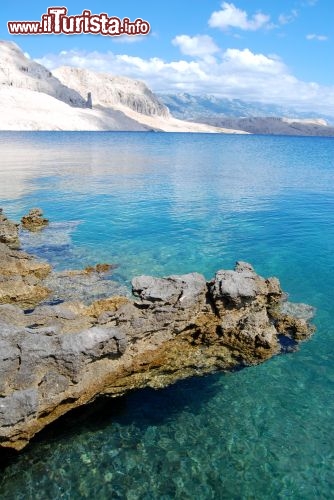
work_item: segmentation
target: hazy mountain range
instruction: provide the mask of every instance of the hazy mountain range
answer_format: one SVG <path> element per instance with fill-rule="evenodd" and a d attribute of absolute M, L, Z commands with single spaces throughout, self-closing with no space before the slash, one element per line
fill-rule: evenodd
<path fill-rule="evenodd" d="M 186 93 L 178 94 L 159 94 L 160 98 L 174 116 L 180 119 L 200 122 L 223 127 L 241 129 L 250 133 L 262 134 L 307 135 L 334 136 L 334 117 L 311 112 L 300 111 L 286 107 L 256 102 L 248 102 L 237 99 L 222 98 L 212 95 L 193 95 Z"/>
<path fill-rule="evenodd" d="M 233 99 L 221 98 L 210 94 L 202 95 L 192 95 L 188 93 L 172 94 L 165 94 L 159 93 L 158 96 L 175 117 L 185 119 L 197 119 L 200 117 L 211 116 L 209 117 L 222 116 L 232 118 L 263 117 L 278 117 L 308 119 L 322 119 L 331 125 L 334 125 L 334 117 L 313 112 L 300 111 L 288 107 L 256 102 L 248 102 L 237 99 Z"/>
<path fill-rule="evenodd" d="M 103 73 L 98 73 L 85 69 L 66 67 L 59 68 L 51 73 L 48 69 L 25 56 L 16 44 L 6 41 L 0 41 L 0 130 L 104 130 L 190 132 L 287 134 L 292 135 L 323 135 L 334 136 L 334 128 L 327 123 L 334 123 L 334 118 L 302 113 L 275 106 L 219 98 L 210 95 L 202 96 L 193 96 L 188 94 L 172 95 L 156 95 L 142 82 L 120 76 Z"/>

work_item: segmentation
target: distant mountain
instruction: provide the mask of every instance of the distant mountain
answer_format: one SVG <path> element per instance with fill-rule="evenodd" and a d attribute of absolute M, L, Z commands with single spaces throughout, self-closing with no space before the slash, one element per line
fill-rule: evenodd
<path fill-rule="evenodd" d="M 183 93 L 181 94 L 159 94 L 160 99 L 169 109 L 172 115 L 183 120 L 191 120 L 218 126 L 244 130 L 250 133 L 273 134 L 302 135 L 315 135 L 334 136 L 333 127 L 326 125 L 334 125 L 334 117 L 311 112 L 303 112 L 281 106 L 256 102 L 248 102 L 237 99 L 220 98 L 212 95 L 194 95 Z"/>
<path fill-rule="evenodd" d="M 63 84 L 76 90 L 83 97 L 90 94 L 93 108 L 105 111 L 112 109 L 121 112 L 128 118 L 136 121 L 150 129 L 174 132 L 188 132 L 245 133 L 242 131 L 229 128 L 217 127 L 202 123 L 194 123 L 191 121 L 183 121 L 171 116 L 169 110 L 161 101 L 143 82 L 136 80 L 104 73 L 99 73 L 80 68 L 62 67 L 53 72 Z"/>
<path fill-rule="evenodd" d="M 89 91 L 92 96 L 92 102 L 94 106 L 99 105 L 105 107 L 125 107 L 142 114 L 149 116 L 155 116 L 163 118 L 169 118 L 170 114 L 168 109 L 153 93 L 143 82 L 127 78 L 104 73 L 98 73 L 85 69 L 69 67 L 62 67 L 55 70 L 53 74 L 65 85 L 75 90 L 83 96 L 87 95 Z"/>
<path fill-rule="evenodd" d="M 26 57 L 19 47 L 13 43 L 4 41 L 0 41 L 0 88 L 9 87 L 23 89 L 42 93 L 50 96 L 72 106 L 86 108 L 86 100 L 76 91 L 63 85 L 47 68 Z"/>
<path fill-rule="evenodd" d="M 145 131 L 149 130 L 179 132 L 212 132 L 241 133 L 240 131 L 226 130 L 201 123 L 194 123 L 179 120 L 171 116 L 167 107 L 162 104 L 143 82 L 121 77 L 96 73 L 82 69 L 70 68 L 62 68 L 53 74 L 45 67 L 28 58 L 15 43 L 0 40 L 0 130 L 92 130 Z"/>
<path fill-rule="evenodd" d="M 214 126 L 227 128 L 240 129 L 252 134 L 277 135 L 311 136 L 334 137 L 334 127 L 329 126 L 321 119 L 292 119 L 276 117 L 260 117 L 238 118 L 212 118 L 208 117 L 201 120 L 197 120 Z"/>

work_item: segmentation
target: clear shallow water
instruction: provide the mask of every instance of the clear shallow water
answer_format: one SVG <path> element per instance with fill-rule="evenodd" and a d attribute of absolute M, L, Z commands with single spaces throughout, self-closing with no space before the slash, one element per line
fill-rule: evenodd
<path fill-rule="evenodd" d="M 24 247 L 52 261 L 57 269 L 80 267 L 104 261 L 119 263 L 115 278 L 127 284 L 135 274 L 163 275 L 199 271 L 209 279 L 218 268 L 230 268 L 237 259 L 250 261 L 261 275 L 277 275 L 292 300 L 307 302 L 317 307 L 317 334 L 296 353 L 276 358 L 263 365 L 235 373 L 188 380 L 160 392 L 140 391 L 118 402 L 110 401 L 97 406 L 92 417 L 89 410 L 79 413 L 46 432 L 0 473 L 0 498 L 181 498 L 290 498 L 295 499 L 332 498 L 334 483 L 334 339 L 333 312 L 334 286 L 334 143 L 333 139 L 309 138 L 180 134 L 80 133 L 1 133 L 0 138 L 0 204 L 10 216 L 17 219 L 33 206 L 41 206 L 52 223 L 43 237 L 23 235 Z"/>

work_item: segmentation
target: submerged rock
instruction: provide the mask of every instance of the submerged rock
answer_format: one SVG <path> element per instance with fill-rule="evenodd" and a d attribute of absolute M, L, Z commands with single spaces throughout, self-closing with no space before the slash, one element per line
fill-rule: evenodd
<path fill-rule="evenodd" d="M 47 302 L 72 301 L 80 301 L 86 304 L 99 299 L 114 295 L 122 295 L 129 296 L 129 291 L 125 286 L 112 279 L 112 276 L 106 275 L 106 267 L 99 265 L 92 267 L 88 270 L 54 272 L 50 273 L 42 283 L 50 292 L 47 298 Z"/>
<path fill-rule="evenodd" d="M 49 221 L 43 217 L 43 211 L 39 208 L 32 208 L 27 215 L 22 217 L 21 222 L 23 228 L 32 231 L 38 231 L 42 229 L 48 225 Z"/>
<path fill-rule="evenodd" d="M 89 273 L 102 273 L 100 274 L 111 272 L 109 271 L 116 269 L 118 266 L 115 264 L 103 263 L 99 263 L 94 266 L 89 266 L 84 269 L 84 272 Z"/>
<path fill-rule="evenodd" d="M 301 303 L 294 303 L 287 301 L 282 303 L 280 310 L 281 312 L 291 316 L 307 321 L 311 320 L 315 316 L 316 310 L 313 306 L 307 304 Z"/>
<path fill-rule="evenodd" d="M 134 389 L 146 387 L 160 388 L 186 377 L 257 364 L 283 351 L 281 338 L 292 338 L 295 344 L 311 335 L 313 330 L 305 320 L 280 312 L 280 302 L 283 296 L 278 280 L 273 278 L 265 279 L 257 275 L 249 264 L 239 262 L 234 271 L 218 271 L 213 281 L 206 282 L 203 276 L 197 273 L 159 278 L 141 276 L 133 279 L 133 298 L 122 296 L 99 300 L 87 305 L 80 301 L 65 302 L 57 305 L 39 305 L 25 315 L 20 307 L 6 304 L 0 307 L 0 447 L 23 448 L 37 432 L 69 410 L 92 401 L 101 394 L 117 396 Z"/>
<path fill-rule="evenodd" d="M 19 305 L 25 309 L 31 308 L 44 301 L 51 302 L 70 301 L 81 301 L 86 304 L 111 295 L 129 295 L 129 291 L 125 286 L 112 279 L 112 272 L 117 266 L 113 264 L 98 264 L 84 270 L 53 272 L 49 264 L 39 261 L 28 253 L 12 248 L 15 242 L 15 246 L 19 246 L 18 233 L 18 224 L 6 220 L 8 219 L 0 212 L 0 234 L 6 235 L 7 244 L 0 242 L 0 303 L 10 303 Z M 14 236 L 9 238 L 10 233 Z"/>

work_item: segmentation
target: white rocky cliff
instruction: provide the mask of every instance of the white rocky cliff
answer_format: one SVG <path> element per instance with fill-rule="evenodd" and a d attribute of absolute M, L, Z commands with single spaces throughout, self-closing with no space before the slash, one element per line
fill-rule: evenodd
<path fill-rule="evenodd" d="M 72 106 L 86 108 L 86 100 L 81 97 L 79 93 L 64 85 L 56 78 L 45 67 L 26 57 L 16 44 L 4 41 L 0 41 L 0 82 L 1 88 L 10 87 L 33 91 L 46 94 Z"/>
<path fill-rule="evenodd" d="M 115 76 L 105 73 L 98 73 L 84 69 L 69 67 L 62 67 L 54 70 L 54 75 L 62 82 L 69 87 L 76 90 L 84 99 L 90 91 L 92 95 L 93 106 L 97 105 L 108 108 L 113 107 L 126 107 L 133 111 L 149 116 L 155 116 L 163 118 L 170 118 L 170 114 L 168 108 L 160 102 L 150 89 L 142 82 L 123 77 Z"/>
<path fill-rule="evenodd" d="M 150 130 L 180 132 L 235 132 L 207 125 L 182 121 L 171 117 L 168 110 L 142 82 L 109 75 L 102 75 L 79 69 L 67 68 L 57 71 L 58 79 L 48 69 L 26 57 L 16 44 L 6 41 L 0 41 L 0 130 L 77 130 L 145 131 Z M 90 91 L 93 102 L 87 97 Z"/>

